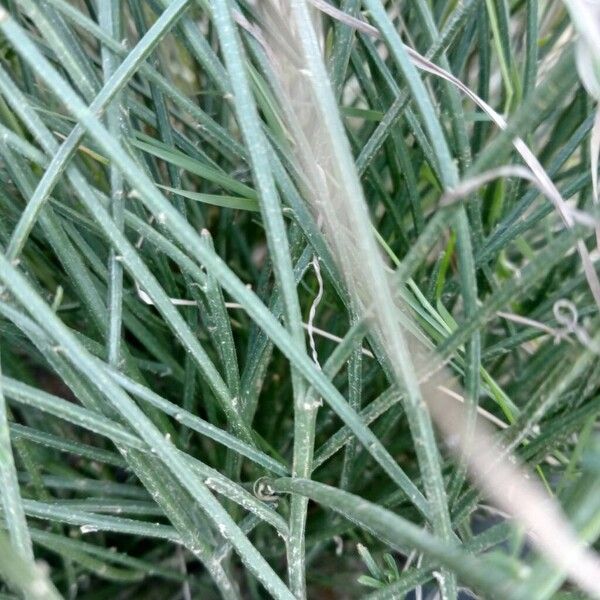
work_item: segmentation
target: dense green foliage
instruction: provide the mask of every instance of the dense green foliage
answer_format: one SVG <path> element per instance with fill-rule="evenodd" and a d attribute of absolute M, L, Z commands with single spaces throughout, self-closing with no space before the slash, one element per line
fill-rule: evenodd
<path fill-rule="evenodd" d="M 332 239 L 313 211 L 270 54 L 266 18 L 258 0 L 1 0 L 0 22 L 0 472 L 0 598 L 219 598 L 401 598 L 410 593 L 533 599 L 580 597 L 565 573 L 531 548 L 523 529 L 471 483 L 466 469 L 418 411 L 387 361 L 385 347 L 358 315 Z M 578 3 L 553 0 L 289 0 L 299 15 L 308 5 L 322 34 L 324 70 L 310 72 L 326 99 L 337 101 L 378 242 L 406 310 L 406 323 L 429 351 L 430 364 L 444 359 L 465 393 L 445 399 L 492 423 L 502 444 L 510 447 L 548 494 L 558 500 L 582 539 L 593 544 L 600 535 L 600 452 L 594 431 L 600 409 L 600 352 L 597 211 L 594 201 L 596 78 L 600 49 L 585 36 L 585 17 L 571 20 Z M 430 73 L 435 63 L 504 116 L 506 127 L 452 82 Z M 517 134 L 532 152 L 512 144 Z"/>

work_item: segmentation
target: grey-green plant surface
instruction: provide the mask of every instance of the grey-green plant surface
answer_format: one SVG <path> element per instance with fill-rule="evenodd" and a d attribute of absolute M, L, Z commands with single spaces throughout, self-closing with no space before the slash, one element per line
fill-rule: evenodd
<path fill-rule="evenodd" d="M 600 17 L 594 0 L 63 0 L 1 0 L 0 22 L 0 598 L 162 599 L 363 598 L 588 598 L 600 594 L 600 567 L 593 547 L 600 535 L 600 386 L 598 153 L 600 149 Z"/>

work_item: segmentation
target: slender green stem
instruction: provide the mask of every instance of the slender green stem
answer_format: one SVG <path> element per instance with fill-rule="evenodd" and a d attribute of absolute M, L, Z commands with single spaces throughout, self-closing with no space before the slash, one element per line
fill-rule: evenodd
<path fill-rule="evenodd" d="M 108 293 L 108 303 L 109 321 L 107 341 L 108 357 L 109 364 L 118 365 L 120 360 L 120 346 L 122 327 L 122 321 L 123 269 L 113 248 L 111 250 L 108 261 L 109 278 Z M 111 214 L 117 227 L 122 230 L 124 226 L 124 179 L 121 172 L 112 164 L 110 173 L 111 193 Z M 120 0 L 110 0 L 99 5 L 99 24 L 106 30 L 107 34 L 117 40 L 121 38 L 121 28 L 120 17 L 121 11 Z M 106 113 L 107 126 L 108 130 L 115 138 L 120 140 L 122 131 L 123 109 L 120 96 L 116 95 L 114 100 L 107 106 Z M 102 48 L 102 57 L 104 80 L 105 85 L 117 68 L 117 62 L 116 57 L 110 49 Z"/>
<path fill-rule="evenodd" d="M 10 537 L 11 544 L 23 561 L 33 563 L 33 553 L 30 536 L 21 497 L 11 445 L 11 438 L 7 416 L 7 409 L 4 394 L 2 380 L 0 379 L 0 491 L 6 524 Z M 1 378 L 1 363 L 0 365 L 0 378 Z"/>

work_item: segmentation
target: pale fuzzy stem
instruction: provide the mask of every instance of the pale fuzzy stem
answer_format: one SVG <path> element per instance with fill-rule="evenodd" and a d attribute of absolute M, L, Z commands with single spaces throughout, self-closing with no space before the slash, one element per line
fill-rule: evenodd
<path fill-rule="evenodd" d="M 428 383 L 428 406 L 438 425 L 445 435 L 453 451 L 465 457 L 472 477 L 488 497 L 492 498 L 499 508 L 514 517 L 524 525 L 534 545 L 561 570 L 568 574 L 570 579 L 594 597 L 600 597 L 600 558 L 579 540 L 562 513 L 559 505 L 532 479 L 517 464 L 516 459 L 502 457 L 491 431 L 481 422 L 466 437 L 464 412 L 460 405 L 446 403 L 439 393 L 440 381 L 444 380 L 444 374 L 440 374 Z"/>
<path fill-rule="evenodd" d="M 320 221 L 359 313 L 364 315 L 376 297 L 376 308 L 373 312 L 373 331 L 381 340 L 388 353 L 390 366 L 396 379 L 406 388 L 406 408 L 423 474 L 427 496 L 431 507 L 433 528 L 442 538 L 451 539 L 452 533 L 439 457 L 430 421 L 422 399 L 404 336 L 397 323 L 397 312 L 383 262 L 370 228 L 370 219 L 354 164 L 322 59 L 322 53 L 310 12 L 303 0 L 294 0 L 289 3 L 274 0 L 263 3 L 265 22 L 271 21 L 263 30 L 263 36 L 271 48 L 270 56 L 274 57 L 274 70 L 278 76 L 287 125 L 293 137 L 297 159 L 308 183 L 305 196 Z M 445 572 L 441 589 L 446 598 L 456 597 L 455 581 L 450 573 Z M 296 548 L 290 557 L 298 568 L 302 557 Z"/>

